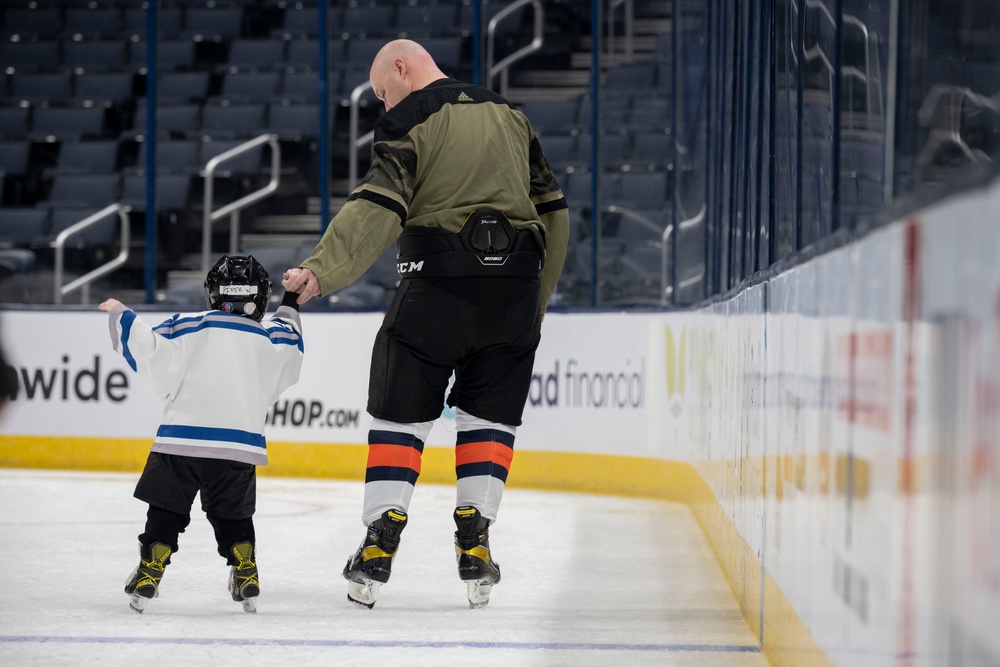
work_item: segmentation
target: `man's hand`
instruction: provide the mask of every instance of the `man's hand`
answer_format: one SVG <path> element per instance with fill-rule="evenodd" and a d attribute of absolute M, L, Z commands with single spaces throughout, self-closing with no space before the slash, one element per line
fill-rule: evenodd
<path fill-rule="evenodd" d="M 98 306 L 101 311 L 108 312 L 112 311 L 116 306 L 120 305 L 120 302 L 116 299 L 110 298 L 105 301 Z"/>
<path fill-rule="evenodd" d="M 303 304 L 314 297 L 320 296 L 320 287 L 319 282 L 315 275 L 310 269 L 300 268 L 294 268 L 284 272 L 282 284 L 285 290 L 300 293 L 297 304 Z"/>

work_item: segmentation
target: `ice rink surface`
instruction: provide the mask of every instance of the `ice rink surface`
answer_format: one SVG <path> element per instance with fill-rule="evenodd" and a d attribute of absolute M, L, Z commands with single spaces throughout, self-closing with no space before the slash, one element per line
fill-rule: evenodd
<path fill-rule="evenodd" d="M 457 578 L 453 541 L 454 487 L 418 483 L 392 574 L 372 611 L 348 603 L 341 568 L 365 535 L 360 519 L 363 483 L 259 477 L 256 523 L 261 592 L 257 615 L 247 615 L 226 591 L 228 568 L 216 552 L 212 531 L 197 503 L 156 597 L 141 616 L 130 610 L 122 585 L 138 561 L 137 536 L 143 529 L 146 505 L 131 496 L 137 475 L 0 469 L 0 565 L 5 583 L 0 588 L 0 665 L 268 665 L 463 665 L 673 665 L 726 667 L 767 665 L 700 528 L 685 506 L 635 499 L 508 489 L 489 541 L 503 574 L 486 608 L 469 610 L 464 583 Z"/>

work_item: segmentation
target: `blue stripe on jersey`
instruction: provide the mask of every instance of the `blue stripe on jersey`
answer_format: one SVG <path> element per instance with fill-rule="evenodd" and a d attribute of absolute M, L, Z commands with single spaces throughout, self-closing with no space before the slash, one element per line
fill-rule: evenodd
<path fill-rule="evenodd" d="M 505 431 L 497 429 L 476 429 L 478 430 L 460 431 L 456 434 L 456 445 L 466 444 L 472 442 L 496 442 L 507 446 L 513 448 L 515 440 L 515 436 Z"/>
<path fill-rule="evenodd" d="M 235 330 L 258 335 L 269 338 L 268 333 L 264 330 L 256 326 L 241 322 L 235 321 L 221 321 L 213 319 L 204 319 L 196 325 L 179 329 L 175 326 L 169 330 L 161 331 L 156 331 L 165 338 L 170 339 L 174 339 L 206 329 L 215 328 Z"/>
<path fill-rule="evenodd" d="M 376 444 L 399 445 L 412 447 L 421 452 L 423 451 L 424 443 L 415 436 L 410 434 L 401 432 L 384 430 L 370 430 L 368 437 L 368 445 Z"/>
<path fill-rule="evenodd" d="M 243 444 L 266 449 L 266 441 L 262 434 L 235 429 L 179 425 L 161 425 L 157 431 L 157 436 L 224 442 Z"/>
<path fill-rule="evenodd" d="M 278 345 L 282 344 L 289 345 L 295 345 L 301 352 L 305 351 L 301 335 L 290 326 L 282 323 L 275 327 L 268 326 L 271 343 Z M 275 319 L 271 323 L 278 323 Z"/>
<path fill-rule="evenodd" d="M 221 311 L 209 311 L 209 312 L 183 318 L 176 315 L 154 328 L 154 332 L 168 339 L 173 339 L 209 328 L 217 328 L 241 331 L 267 337 L 273 345 L 294 345 L 302 352 L 304 348 L 300 334 L 282 323 L 276 331 L 268 329 L 256 322 L 238 314 L 225 313 Z"/>
<path fill-rule="evenodd" d="M 508 470 L 501 465 L 496 465 L 491 462 L 488 461 L 456 466 L 456 475 L 457 479 L 462 479 L 477 476 L 491 476 L 505 483 L 508 475 Z"/>
<path fill-rule="evenodd" d="M 136 316 L 134 312 L 130 310 L 124 310 L 120 320 L 122 330 L 120 342 L 122 346 L 122 353 L 123 357 L 134 372 L 137 372 L 137 366 L 133 355 L 128 346 L 132 325 L 135 320 Z"/>
<path fill-rule="evenodd" d="M 382 466 L 384 467 L 371 467 L 366 469 L 365 482 L 382 481 L 402 481 L 415 485 L 418 477 L 418 473 L 410 468 Z"/>
<path fill-rule="evenodd" d="M 205 321 L 241 321 L 248 326 L 258 327 L 260 325 L 252 325 L 244 316 L 234 313 L 226 313 L 222 311 L 212 310 L 182 317 L 177 313 L 152 329 L 157 333 L 163 335 L 176 334 L 184 330 L 202 325 Z"/>

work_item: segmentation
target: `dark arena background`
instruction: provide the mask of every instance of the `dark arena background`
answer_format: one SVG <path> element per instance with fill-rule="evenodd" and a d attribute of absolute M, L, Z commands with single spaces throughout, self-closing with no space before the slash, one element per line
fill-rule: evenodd
<path fill-rule="evenodd" d="M 0 14 L 0 339 L 18 388 L 0 417 L 0 557 L 14 583 L 0 605 L 0 664 L 137 661 L 167 645 L 189 664 L 230 659 L 237 651 L 270 663 L 484 660 L 492 664 L 614 664 L 957 667 L 1000 666 L 1000 178 L 1000 7 L 995 0 L 350 0 L 239 0 L 197 1 L 3 0 Z M 253 629 L 225 601 L 224 583 L 205 576 L 219 609 L 202 602 L 199 563 L 211 563 L 211 534 L 194 526 L 174 587 L 135 623 L 120 592 L 143 516 L 131 495 L 161 408 L 109 344 L 101 300 L 118 297 L 150 322 L 204 307 L 204 274 L 222 253 L 253 254 L 275 282 L 309 253 L 369 167 L 373 127 L 383 109 L 367 82 L 373 55 L 399 36 L 421 42 L 447 75 L 494 89 L 527 114 L 569 203 L 572 227 L 568 258 L 547 312 L 501 521 L 492 537 L 505 577 L 488 608 L 472 612 L 439 598 L 455 574 L 423 568 L 421 558 L 453 566 L 446 514 L 454 477 L 454 414 L 446 406 L 427 443 L 416 497 L 429 508 L 377 609 L 348 615 L 338 568 L 355 545 L 369 421 L 365 406 L 370 344 L 399 281 L 393 248 L 351 287 L 304 305 L 305 370 L 267 415 L 269 465 L 260 469 L 263 595 Z M 70 622 L 46 606 L 62 597 L 71 610 Z M 305 588 L 320 562 L 337 572 Z M 44 584 L 72 572 L 74 591 Z"/>

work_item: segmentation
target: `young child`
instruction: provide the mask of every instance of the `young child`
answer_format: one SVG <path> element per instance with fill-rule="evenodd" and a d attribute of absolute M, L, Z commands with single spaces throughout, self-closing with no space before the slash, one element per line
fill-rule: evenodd
<path fill-rule="evenodd" d="M 262 323 L 272 289 L 267 272 L 252 256 L 223 256 L 210 271 L 205 282 L 209 311 L 174 315 L 152 329 L 117 299 L 109 299 L 98 306 L 109 314 L 110 335 L 115 349 L 164 404 L 164 417 L 133 495 L 149 504 L 144 532 L 139 537 L 140 563 L 124 585 L 132 609 L 142 614 L 148 600 L 158 596 L 158 586 L 173 553 L 178 552 L 178 536 L 188 526 L 194 497 L 200 491 L 202 508 L 214 529 L 219 553 L 230 564 L 229 590 L 234 601 L 240 602 L 247 613 L 255 613 L 260 588 L 255 558 L 255 536 L 256 466 L 267 464 L 266 442 L 263 433 L 267 411 L 285 389 L 298 382 L 304 349 L 296 293 L 287 291 L 273 318 Z"/>

